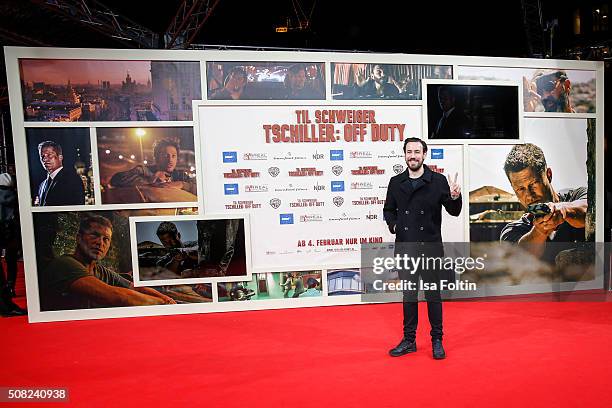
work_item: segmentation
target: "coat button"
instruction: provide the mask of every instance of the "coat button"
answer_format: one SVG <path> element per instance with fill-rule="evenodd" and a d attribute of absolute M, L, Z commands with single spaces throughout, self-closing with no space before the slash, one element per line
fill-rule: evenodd
<path fill-rule="evenodd" d="M 410 229 L 408 227 L 404 227 L 404 230 L 407 231 Z"/>
<path fill-rule="evenodd" d="M 421 225 L 420 230 L 423 231 L 424 229 L 423 225 L 422 227 Z"/>
<path fill-rule="evenodd" d="M 424 214 L 424 210 L 421 210 L 420 213 L 421 214 L 423 215 Z"/>
<path fill-rule="evenodd" d="M 406 210 L 405 213 L 407 215 L 411 212 L 408 210 Z"/>

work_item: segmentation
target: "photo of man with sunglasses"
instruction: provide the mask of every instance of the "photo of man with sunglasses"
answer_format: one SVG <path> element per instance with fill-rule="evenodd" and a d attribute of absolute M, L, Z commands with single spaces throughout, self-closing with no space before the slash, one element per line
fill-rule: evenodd
<path fill-rule="evenodd" d="M 523 77 L 525 112 L 532 112 L 540 111 L 555 112 L 576 113 L 571 100 L 571 84 L 566 72 L 561 70 L 537 70 L 531 81 Z"/>

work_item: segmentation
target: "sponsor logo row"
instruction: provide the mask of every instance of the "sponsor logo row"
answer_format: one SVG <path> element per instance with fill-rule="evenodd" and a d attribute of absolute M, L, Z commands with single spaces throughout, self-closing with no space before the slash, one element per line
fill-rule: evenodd
<path fill-rule="evenodd" d="M 261 172 L 250 168 L 237 168 L 223 173 L 223 178 L 232 178 L 236 179 L 245 178 L 257 178 L 261 177 Z M 303 167 L 290 170 L 286 174 L 290 177 L 319 177 L 324 175 L 324 171 L 315 167 Z M 349 175 L 384 175 L 386 170 L 375 166 L 360 166 L 357 168 L 349 170 Z M 272 177 L 278 177 L 281 173 L 280 167 L 268 167 L 268 174 Z M 331 168 L 331 172 L 336 176 L 340 176 L 344 171 L 344 167 L 336 165 Z M 393 165 L 393 170 L 395 174 L 399 174 L 404 171 L 404 166 L 400 164 Z"/>
<path fill-rule="evenodd" d="M 239 154 L 239 151 L 226 151 L 222 152 L 222 159 L 223 163 L 238 163 L 239 159 L 246 161 L 265 161 L 269 159 L 276 160 L 306 160 L 310 159 L 315 160 L 344 161 L 346 157 L 352 159 L 392 158 L 396 159 L 405 157 L 402 149 L 385 152 L 380 152 L 374 153 L 371 151 L 350 151 L 345 155 L 344 149 L 333 149 L 322 153 L 317 151 L 311 154 L 286 152 L 280 153 L 256 152 L 248 152 Z M 435 160 L 444 158 L 444 148 L 432 148 L 430 154 L 430 159 Z"/>
<path fill-rule="evenodd" d="M 293 213 L 283 213 L 279 215 L 279 225 L 291 225 L 297 223 L 324 222 L 324 217 L 320 214 L 309 214 L 297 215 Z M 379 220 L 379 215 L 373 212 L 369 212 L 366 214 L 353 215 L 344 213 L 327 218 L 327 221 L 350 221 L 352 222 L 362 220 L 371 221 L 375 221 Z"/>
<path fill-rule="evenodd" d="M 372 190 L 377 189 L 386 191 L 388 185 L 376 185 L 372 182 L 368 181 L 350 182 L 346 182 L 342 180 L 335 180 L 327 184 L 317 183 L 309 188 L 303 185 L 297 185 L 291 184 L 270 186 L 266 184 L 248 184 L 242 186 L 243 193 L 294 192 L 305 192 L 309 191 L 322 192 L 344 192 L 347 190 Z M 241 193 L 241 185 L 237 183 L 226 183 L 224 186 L 224 195 L 238 195 Z"/>
<path fill-rule="evenodd" d="M 279 198 L 273 198 L 268 201 L 268 204 L 274 209 L 279 209 L 284 203 L 285 207 L 294 208 L 322 207 L 326 206 L 326 202 L 315 198 L 300 198 L 294 201 L 288 201 L 284 202 Z M 354 200 L 346 200 L 347 203 L 353 206 L 380 206 L 384 205 L 385 200 L 375 196 L 369 197 L 360 197 Z M 262 203 L 252 200 L 236 200 L 229 203 L 225 204 L 226 209 L 257 209 L 262 207 Z M 341 196 L 334 196 L 331 201 L 336 207 L 342 207 L 345 203 L 345 198 Z"/>

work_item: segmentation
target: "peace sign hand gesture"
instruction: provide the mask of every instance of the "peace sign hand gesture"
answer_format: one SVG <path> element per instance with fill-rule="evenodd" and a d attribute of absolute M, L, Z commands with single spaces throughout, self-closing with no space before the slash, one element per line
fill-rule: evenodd
<path fill-rule="evenodd" d="M 457 171 L 452 179 L 450 175 L 451 174 L 447 174 L 447 177 L 450 189 L 450 195 L 451 199 L 455 200 L 456 199 L 460 196 L 461 192 L 461 188 L 457 182 L 458 176 L 458 175 Z"/>

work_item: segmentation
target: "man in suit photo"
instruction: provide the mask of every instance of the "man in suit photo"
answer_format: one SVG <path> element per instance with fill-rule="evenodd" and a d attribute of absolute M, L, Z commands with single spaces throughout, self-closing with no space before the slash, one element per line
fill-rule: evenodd
<path fill-rule="evenodd" d="M 82 180 L 73 168 L 64 167 L 63 162 L 62 146 L 53 141 L 43 141 L 38 146 L 39 155 L 41 164 L 47 173 L 47 177 L 39 184 L 38 191 L 34 200 L 34 206 L 85 205 L 85 198 L 84 185 Z"/>
<path fill-rule="evenodd" d="M 442 114 L 431 134 L 431 139 L 453 139 L 470 138 L 471 131 L 468 118 L 464 113 L 457 105 L 456 96 L 452 89 L 445 86 L 438 87 L 438 101 Z"/>

